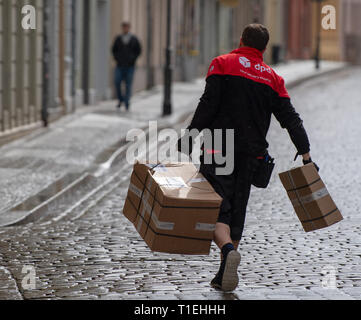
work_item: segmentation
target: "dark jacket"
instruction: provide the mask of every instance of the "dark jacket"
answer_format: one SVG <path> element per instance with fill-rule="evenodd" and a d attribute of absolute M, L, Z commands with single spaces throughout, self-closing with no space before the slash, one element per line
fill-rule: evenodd
<path fill-rule="evenodd" d="M 310 145 L 302 120 L 292 105 L 283 79 L 264 63 L 262 53 L 254 48 L 244 47 L 233 51 L 229 54 L 221 56 L 213 60 L 207 76 L 205 92 L 201 98 L 191 124 L 188 129 L 194 129 L 202 130 L 208 128 L 214 133 L 214 129 L 223 129 L 223 134 L 225 138 L 225 129 L 235 129 L 235 154 L 264 155 L 269 145 L 266 139 L 270 124 L 272 113 L 277 119 L 283 128 L 287 129 L 294 144 L 300 155 L 310 152 Z M 223 152 L 226 146 L 223 142 Z"/>
<path fill-rule="evenodd" d="M 118 36 L 115 40 L 112 50 L 113 56 L 118 66 L 123 67 L 131 67 L 135 65 L 136 61 L 140 55 L 142 51 L 141 45 L 138 39 L 132 34 L 129 43 L 125 45 L 122 40 L 122 36 Z"/>

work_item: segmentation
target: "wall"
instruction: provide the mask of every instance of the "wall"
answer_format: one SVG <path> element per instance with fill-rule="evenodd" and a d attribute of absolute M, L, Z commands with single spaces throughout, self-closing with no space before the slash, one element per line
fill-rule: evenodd
<path fill-rule="evenodd" d="M 35 0 L 29 1 L 19 0 L 9 1 L 3 0 L 0 2 L 1 12 L 1 52 L 0 57 L 1 67 L 0 100 L 0 132 L 15 130 L 18 127 L 33 124 L 38 122 L 40 117 L 42 90 L 42 24 L 43 4 L 43 0 Z M 21 27 L 21 23 L 23 16 L 20 11 L 25 4 L 34 5 L 37 9 L 37 30 L 25 30 Z"/>
<path fill-rule="evenodd" d="M 313 56 L 312 45 L 312 9 L 310 0 L 289 0 L 288 15 L 289 16 L 288 23 L 288 36 L 287 40 L 288 46 L 288 50 L 286 56 L 287 59 L 309 59 Z"/>
<path fill-rule="evenodd" d="M 270 33 L 270 41 L 268 46 L 268 50 L 266 51 L 264 56 L 267 63 L 274 64 L 284 60 L 285 51 L 286 47 L 285 45 L 287 40 L 287 34 L 285 31 L 286 20 L 286 16 L 285 11 L 287 11 L 287 0 L 269 0 L 265 2 L 265 19 L 264 23 L 267 27 Z"/>
<path fill-rule="evenodd" d="M 321 27 L 321 59 L 337 61 L 341 60 L 342 51 L 341 42 L 342 44 L 341 36 L 342 38 L 341 18 L 341 4 L 339 0 L 327 0 L 322 3 L 322 6 L 331 5 L 336 8 L 336 18 L 337 16 L 336 30 L 326 30 Z M 316 3 L 312 3 L 312 52 L 315 52 L 316 48 L 316 37 L 318 28 L 317 27 L 320 20 L 318 16 L 320 13 L 318 7 Z M 322 19 L 324 16 L 322 14 Z"/>
<path fill-rule="evenodd" d="M 0 26 L 0 132 L 4 131 L 5 129 L 5 125 L 4 118 L 5 114 L 3 102 L 3 76 L 2 76 L 4 71 L 3 60 L 3 38 L 4 34 L 3 29 L 4 29 L 3 10 L 3 0 L 0 0 L 0 15 L 1 19 Z"/>
<path fill-rule="evenodd" d="M 31 124 L 39 124 L 44 88 L 48 90 L 46 104 L 51 114 L 57 116 L 65 114 L 84 104 L 93 104 L 114 97 L 113 80 L 114 61 L 111 56 L 111 47 L 115 37 L 121 32 L 120 24 L 124 21 L 131 21 L 132 31 L 142 42 L 143 52 L 137 63 L 134 91 L 140 91 L 163 83 L 166 40 L 166 18 L 167 0 L 0 0 L 0 72 L 0 133 Z M 309 0 L 172 0 L 172 55 L 173 77 L 174 81 L 191 81 L 196 78 L 205 76 L 211 60 L 218 55 L 226 53 L 238 47 L 241 33 L 245 25 L 254 22 L 264 23 L 271 31 L 271 41 L 265 58 L 268 63 L 272 62 L 272 47 L 282 46 L 281 58 L 294 59 L 311 59 L 315 51 L 316 9 Z M 329 0 L 325 3 L 337 6 L 338 27 L 336 31 L 322 31 L 322 58 L 335 60 L 346 59 L 355 63 L 361 63 L 361 0 Z M 19 27 L 21 19 L 20 8 L 25 4 L 33 4 L 37 10 L 37 30 L 26 31 Z M 50 41 L 49 74 L 46 87 L 42 85 L 43 41 L 43 30 Z M 43 27 L 44 3 L 49 7 L 50 23 Z M 75 104 L 73 100 L 73 77 L 75 81 Z M 73 26 L 73 4 L 76 9 Z M 72 50 L 75 36 L 75 56 Z"/>
<path fill-rule="evenodd" d="M 178 0 L 172 2 L 172 43 L 173 53 L 172 57 L 173 73 L 173 79 L 177 81 L 189 81 L 200 76 L 204 76 L 212 59 L 222 53 L 227 53 L 238 46 L 241 33 L 245 25 L 254 21 L 263 22 L 264 0 L 249 1 L 245 0 L 228 1 L 210 0 Z M 163 71 L 165 60 L 166 18 L 167 0 L 111 0 L 111 43 L 121 31 L 120 25 L 122 21 L 128 21 L 132 23 L 132 31 L 141 41 L 143 48 L 143 53 L 137 64 L 134 87 L 135 91 L 143 90 L 163 82 Z M 112 87 L 115 63 L 111 58 L 109 81 Z"/>
<path fill-rule="evenodd" d="M 339 23 L 339 28 L 341 29 L 342 52 L 342 58 L 352 63 L 361 65 L 361 5 L 361 1 L 355 0 L 343 0 L 340 10 L 341 12 L 341 26 Z"/>

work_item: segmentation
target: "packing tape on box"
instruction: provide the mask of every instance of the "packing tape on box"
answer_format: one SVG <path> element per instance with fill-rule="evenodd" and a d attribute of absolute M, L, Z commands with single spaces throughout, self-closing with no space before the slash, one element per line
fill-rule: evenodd
<path fill-rule="evenodd" d="M 150 192 L 152 185 L 152 180 L 150 179 L 147 186 L 148 190 L 148 191 L 143 194 L 142 202 L 143 206 L 141 214 L 141 220 L 140 218 L 138 224 L 137 228 L 138 232 L 140 232 L 145 214 L 146 212 L 146 210 L 150 213 L 152 209 L 148 203 L 148 201 L 150 197 Z"/>
<path fill-rule="evenodd" d="M 325 188 L 323 188 L 309 195 L 291 200 L 293 206 L 298 207 L 296 206 L 301 206 L 301 204 L 306 204 L 311 202 L 316 201 L 320 199 L 329 195 L 329 193 L 327 189 Z"/>
<path fill-rule="evenodd" d="M 175 223 L 169 222 L 165 222 L 159 221 L 157 217 L 153 214 L 151 218 L 152 218 L 153 223 L 156 225 L 157 229 L 163 230 L 167 230 L 170 231 L 174 229 Z"/>
<path fill-rule="evenodd" d="M 181 177 L 154 177 L 154 178 L 159 185 L 160 187 L 173 188 L 179 188 L 188 187 L 187 185 Z"/>
<path fill-rule="evenodd" d="M 148 190 L 147 191 L 143 197 L 142 202 L 143 206 L 141 214 L 141 220 L 140 218 L 138 224 L 137 228 L 138 232 L 140 232 L 146 212 L 150 215 L 153 222 L 159 230 L 166 230 L 170 231 L 174 229 L 175 224 L 171 222 L 167 222 L 159 221 L 157 217 L 153 214 L 151 216 L 152 208 L 149 204 L 148 201 L 150 197 L 150 191 L 152 186 L 152 182 L 150 179 L 147 186 Z"/>
<path fill-rule="evenodd" d="M 154 215 L 151 215 L 152 209 L 153 208 L 149 205 L 148 201 L 150 197 L 150 192 L 152 185 L 152 181 L 150 180 L 147 187 L 148 189 L 145 196 L 143 197 L 142 202 L 143 206 L 141 214 L 141 220 L 140 218 L 138 224 L 137 228 L 138 232 L 140 232 L 146 212 L 151 216 L 151 219 L 157 228 L 157 229 L 170 231 L 174 229 L 175 224 L 171 222 L 167 222 L 159 221 L 157 217 L 153 214 Z"/>
<path fill-rule="evenodd" d="M 134 184 L 130 183 L 129 190 L 130 191 L 134 194 L 139 198 L 141 198 L 142 194 L 142 190 L 135 186 Z"/>
<path fill-rule="evenodd" d="M 198 231 L 215 231 L 216 227 L 216 225 L 214 224 L 201 223 L 197 223 L 195 229 Z"/>
<path fill-rule="evenodd" d="M 147 164 L 146 166 L 155 172 L 167 172 L 167 168 L 163 165 L 161 164 L 157 165 L 151 164 Z"/>
<path fill-rule="evenodd" d="M 189 183 L 195 183 L 206 182 L 208 181 L 204 178 L 195 178 L 191 180 L 190 179 Z"/>

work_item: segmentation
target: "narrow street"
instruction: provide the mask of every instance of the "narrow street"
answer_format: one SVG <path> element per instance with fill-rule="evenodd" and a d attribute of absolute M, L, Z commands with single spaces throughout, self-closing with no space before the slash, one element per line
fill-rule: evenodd
<path fill-rule="evenodd" d="M 25 299 L 197 299 L 361 299 L 361 212 L 359 159 L 361 155 L 360 97 L 358 85 L 361 81 L 361 69 L 354 68 L 307 82 L 290 91 L 295 107 L 302 117 L 311 140 L 312 156 L 321 169 L 320 173 L 344 217 L 344 221 L 329 228 L 308 234 L 303 231 L 276 173 L 286 170 L 296 165 L 293 161 L 295 150 L 287 134 L 274 119 L 268 138 L 271 146 L 270 153 L 278 162 L 270 187 L 266 190 L 253 189 L 249 205 L 245 233 L 241 245 L 240 285 L 234 293 L 227 294 L 216 291 L 208 285 L 218 268 L 218 252 L 213 244 L 211 256 L 186 256 L 151 253 L 134 228 L 121 214 L 132 168 L 122 156 L 117 159 L 111 168 L 100 177 L 88 180 L 78 188 L 83 188 L 80 199 L 74 194 L 63 197 L 34 221 L 20 226 L 0 228 L 0 298 Z M 34 266 L 36 274 L 36 290 L 25 290 L 22 285 L 24 266 Z M 322 286 L 324 271 L 330 269 L 335 271 L 337 289 L 327 289 Z"/>

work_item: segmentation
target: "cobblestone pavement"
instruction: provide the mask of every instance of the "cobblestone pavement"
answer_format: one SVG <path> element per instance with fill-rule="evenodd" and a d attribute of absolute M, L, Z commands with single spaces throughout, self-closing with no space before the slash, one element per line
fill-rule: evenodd
<path fill-rule="evenodd" d="M 27 299 L 220 299 L 359 299 L 361 295 L 361 212 L 359 159 L 361 155 L 361 145 L 358 139 L 361 135 L 360 116 L 361 95 L 358 86 L 361 80 L 361 69 L 349 71 L 311 81 L 291 91 L 296 108 L 301 113 L 312 144 L 312 156 L 321 168 L 321 174 L 329 190 L 344 216 L 344 221 L 327 229 L 306 234 L 299 223 L 276 174 L 268 190 L 253 190 L 250 201 L 244 237 L 241 246 L 242 261 L 239 269 L 240 285 L 234 293 L 221 293 L 209 287 L 209 282 L 218 269 L 218 252 L 214 245 L 210 256 L 186 256 L 151 253 L 134 229 L 121 213 L 129 181 L 119 182 L 110 193 L 78 219 L 67 217 L 56 223 L 44 224 L 32 224 L 0 230 L 0 298 Z M 271 146 L 270 153 L 277 158 L 277 173 L 294 166 L 292 162 L 295 150 L 286 134 L 274 120 L 269 136 Z M 36 273 L 36 290 L 26 290 L 22 284 L 25 275 L 21 272 L 24 265 L 34 266 Z M 322 285 L 325 270 L 332 270 L 336 273 L 337 289 L 325 289 Z M 120 177 L 129 177 L 130 167 L 119 173 Z"/>

